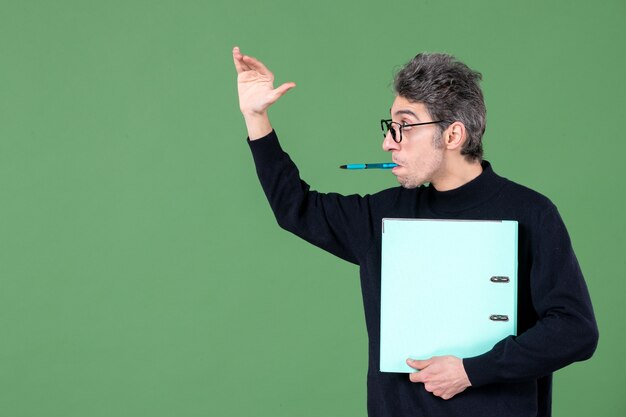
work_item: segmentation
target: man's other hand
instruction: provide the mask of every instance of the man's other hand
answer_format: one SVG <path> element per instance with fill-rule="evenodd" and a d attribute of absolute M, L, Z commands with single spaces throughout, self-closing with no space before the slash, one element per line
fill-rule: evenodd
<path fill-rule="evenodd" d="M 426 390 L 434 395 L 446 400 L 450 399 L 472 385 L 471 384 L 463 366 L 462 359 L 454 356 L 438 356 L 425 360 L 417 360 L 407 359 L 407 364 L 411 367 L 419 371 L 408 375 L 411 382 L 418 383 L 423 383 Z"/>
<path fill-rule="evenodd" d="M 238 88 L 240 107 L 241 112 L 246 116 L 255 116 L 262 115 L 267 112 L 268 107 L 276 101 L 291 88 L 295 87 L 295 83 L 291 82 L 285 83 L 277 88 L 273 87 L 274 75 L 262 62 L 250 56 L 243 55 L 238 47 L 233 47 L 233 59 L 238 75 Z"/>

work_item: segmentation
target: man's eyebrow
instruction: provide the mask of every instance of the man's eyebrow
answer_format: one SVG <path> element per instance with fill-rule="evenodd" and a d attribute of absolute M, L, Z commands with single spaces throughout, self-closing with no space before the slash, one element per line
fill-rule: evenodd
<path fill-rule="evenodd" d="M 403 109 L 395 112 L 394 115 L 396 116 L 404 114 L 410 115 L 412 116 L 419 121 L 420 121 L 420 119 L 418 115 L 412 111 L 407 109 Z"/>

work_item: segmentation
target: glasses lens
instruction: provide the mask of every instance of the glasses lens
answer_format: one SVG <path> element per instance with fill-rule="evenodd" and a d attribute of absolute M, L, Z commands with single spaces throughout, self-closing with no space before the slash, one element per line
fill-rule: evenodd
<path fill-rule="evenodd" d="M 386 137 L 389 132 L 393 140 L 398 143 L 402 140 L 401 125 L 398 123 L 394 122 L 390 120 L 381 120 L 381 126 L 383 133 L 383 137 Z"/>
<path fill-rule="evenodd" d="M 390 132 L 393 140 L 397 142 L 396 135 L 397 133 L 395 127 L 391 121 L 389 120 L 381 120 L 381 126 L 383 133 L 383 137 L 386 137 L 389 132 Z"/>
<path fill-rule="evenodd" d="M 381 126 L 383 133 L 383 137 L 387 137 L 386 136 L 390 129 L 390 122 L 387 120 L 381 120 Z"/>

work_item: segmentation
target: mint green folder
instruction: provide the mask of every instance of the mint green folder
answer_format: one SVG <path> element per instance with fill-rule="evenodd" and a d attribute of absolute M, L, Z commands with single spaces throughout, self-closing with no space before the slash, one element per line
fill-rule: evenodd
<path fill-rule="evenodd" d="M 499 341 L 510 335 L 516 335 L 517 319 L 517 259 L 518 223 L 513 221 L 424 220 L 420 219 L 383 219 L 382 236 L 381 301 L 380 371 L 404 373 L 416 372 L 405 363 L 407 358 L 422 359 L 443 355 L 452 355 L 462 358 L 472 357 L 488 351 Z"/>

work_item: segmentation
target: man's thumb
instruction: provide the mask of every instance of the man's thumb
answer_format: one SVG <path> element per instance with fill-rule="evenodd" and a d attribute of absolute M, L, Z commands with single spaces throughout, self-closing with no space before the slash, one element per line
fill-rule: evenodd
<path fill-rule="evenodd" d="M 276 100 L 286 93 L 289 90 L 295 87 L 297 85 L 296 84 L 292 82 L 287 82 L 289 83 L 285 83 L 278 87 L 274 90 L 275 100 Z"/>
<path fill-rule="evenodd" d="M 407 364 L 411 367 L 415 369 L 420 370 L 425 368 L 430 364 L 430 360 L 419 360 L 407 359 Z"/>

